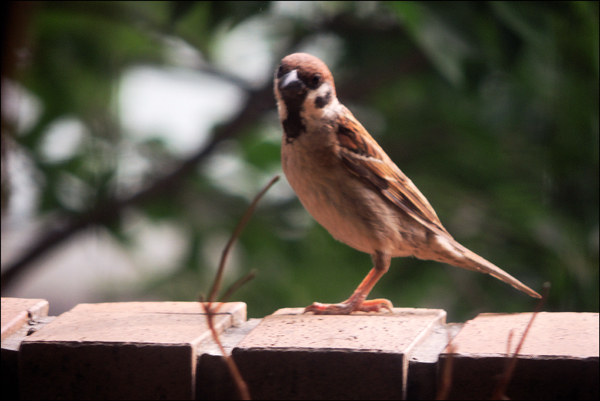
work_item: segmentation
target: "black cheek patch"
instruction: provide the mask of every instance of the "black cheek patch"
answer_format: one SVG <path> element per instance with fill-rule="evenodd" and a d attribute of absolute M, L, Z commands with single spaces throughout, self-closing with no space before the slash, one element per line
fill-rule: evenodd
<path fill-rule="evenodd" d="M 329 91 L 324 95 L 326 96 L 320 96 L 316 98 L 315 103 L 315 107 L 319 109 L 323 108 L 328 104 L 331 102 L 331 92 Z"/>

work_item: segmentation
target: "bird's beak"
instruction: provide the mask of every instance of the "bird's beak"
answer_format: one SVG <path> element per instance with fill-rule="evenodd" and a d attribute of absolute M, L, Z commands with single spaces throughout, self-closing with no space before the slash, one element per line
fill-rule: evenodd
<path fill-rule="evenodd" d="M 304 85 L 300 79 L 299 79 L 297 74 L 297 70 L 292 70 L 281 78 L 279 82 L 279 89 L 283 91 L 299 92 L 303 89 Z"/>

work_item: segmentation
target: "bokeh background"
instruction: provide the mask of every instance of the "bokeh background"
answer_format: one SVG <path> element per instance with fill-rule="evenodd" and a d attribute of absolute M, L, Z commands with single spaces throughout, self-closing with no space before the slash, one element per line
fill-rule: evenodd
<path fill-rule="evenodd" d="M 9 2 L 3 14 L 2 92 L 2 296 L 47 298 L 55 315 L 81 302 L 137 300 L 194 300 L 211 285 L 223 247 L 255 194 L 276 174 L 280 174 L 280 128 L 272 92 L 272 75 L 281 57 L 300 50 L 322 58 L 333 72 L 339 97 L 429 200 L 447 229 L 460 242 L 538 291 L 546 280 L 552 284 L 546 311 L 598 311 L 599 297 L 599 169 L 599 39 L 597 2 L 173 2 Z M 257 277 L 237 291 L 231 300 L 247 302 L 249 317 L 261 317 L 283 307 L 301 307 L 316 301 L 336 303 L 348 297 L 371 267 L 370 257 L 339 243 L 311 219 L 283 177 L 265 196 L 230 255 L 225 274 L 225 287 L 255 268 Z M 463 321 L 481 312 L 531 311 L 536 301 L 493 278 L 434 262 L 397 258 L 370 296 L 389 298 L 396 306 L 443 308 L 451 321 Z"/>

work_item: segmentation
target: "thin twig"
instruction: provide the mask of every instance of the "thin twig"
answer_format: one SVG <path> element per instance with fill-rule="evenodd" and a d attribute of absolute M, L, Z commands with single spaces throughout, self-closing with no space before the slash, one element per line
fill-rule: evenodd
<path fill-rule="evenodd" d="M 507 341 L 506 356 L 507 356 L 505 363 L 505 373 L 509 368 L 509 366 L 511 361 L 508 357 L 510 355 L 512 347 L 512 341 L 514 334 L 514 329 L 510 329 Z"/>
<path fill-rule="evenodd" d="M 247 385 L 243 379 L 235 363 L 232 358 L 228 356 L 221 342 L 218 334 L 214 326 L 214 322 L 213 318 L 215 314 L 211 307 L 212 303 L 201 303 L 202 306 L 206 314 L 206 318 L 213 338 L 220 350 L 236 385 L 241 400 L 251 400 Z"/>
<path fill-rule="evenodd" d="M 255 272 L 254 270 L 250 272 L 245 276 L 233 283 L 221 298 L 219 301 L 223 303 L 227 301 L 232 294 L 249 281 L 253 279 L 256 275 L 256 270 Z"/>
<path fill-rule="evenodd" d="M 506 399 L 506 390 L 512 378 L 518 360 L 518 356 L 534 320 L 539 312 L 540 312 L 548 297 L 550 287 L 550 283 L 544 283 L 542 290 L 542 297 L 538 302 L 527 326 L 512 357 L 509 362 L 504 373 L 500 378 L 492 396 L 494 400 Z M 509 337 L 509 341 L 512 336 L 511 334 Z"/>
<path fill-rule="evenodd" d="M 448 339 L 447 354 L 445 362 L 442 370 L 440 382 L 440 388 L 436 396 L 436 400 L 446 400 L 450 392 L 452 385 L 452 374 L 453 356 L 456 352 L 456 347 L 452 342 L 451 334 L 449 330 L 447 332 Z"/>
<path fill-rule="evenodd" d="M 228 289 L 223 297 L 222 302 L 218 302 L 213 308 L 213 304 L 221 286 L 222 278 L 227 257 L 232 246 L 235 241 L 239 236 L 252 215 L 258 203 L 262 197 L 274 183 L 278 181 L 280 177 L 277 175 L 259 192 L 244 214 L 231 236 L 223 251 L 217 273 L 208 298 L 208 302 L 200 302 L 206 314 L 206 318 L 214 340 L 217 344 L 220 350 L 238 390 L 241 399 L 246 400 L 250 400 L 250 396 L 247 385 L 243 379 L 234 361 L 225 351 L 214 325 L 213 315 L 218 311 L 225 301 L 234 291 L 254 277 L 254 272 L 251 272 L 241 279 L 237 281 Z"/>
<path fill-rule="evenodd" d="M 278 175 L 271 179 L 271 180 L 259 193 L 255 198 L 238 224 L 223 251 L 216 277 L 208 297 L 208 302 L 212 302 L 215 300 L 217 292 L 219 291 L 221 285 L 223 272 L 229 251 L 231 247 L 249 220 L 261 198 L 272 185 L 279 180 L 280 176 Z"/>

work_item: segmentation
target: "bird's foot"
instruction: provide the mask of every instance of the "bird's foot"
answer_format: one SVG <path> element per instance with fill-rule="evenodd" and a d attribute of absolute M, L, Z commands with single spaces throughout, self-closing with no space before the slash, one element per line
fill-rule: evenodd
<path fill-rule="evenodd" d="M 304 313 L 311 312 L 318 315 L 324 314 L 333 315 L 345 315 L 356 311 L 371 312 L 379 312 L 383 309 L 387 309 L 391 314 L 393 305 L 388 299 L 380 299 L 368 300 L 361 302 L 353 301 L 350 299 L 344 302 L 336 304 L 324 304 L 316 302 L 305 308 Z"/>
<path fill-rule="evenodd" d="M 386 299 L 374 299 L 372 300 L 367 300 L 363 302 L 361 306 L 358 310 L 366 312 L 381 312 L 382 309 L 386 309 L 389 313 L 393 313 L 392 309 L 393 307 L 392 302 Z"/>

